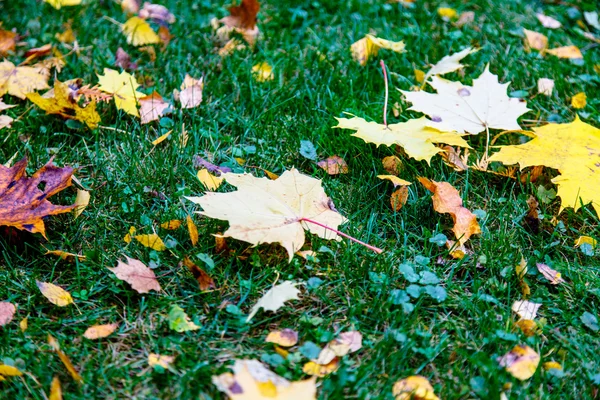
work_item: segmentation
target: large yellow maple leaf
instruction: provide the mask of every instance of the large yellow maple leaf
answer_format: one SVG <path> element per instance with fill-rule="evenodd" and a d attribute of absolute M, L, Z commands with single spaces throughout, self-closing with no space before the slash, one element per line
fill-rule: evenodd
<path fill-rule="evenodd" d="M 296 251 L 300 250 L 305 241 L 305 229 L 322 238 L 332 240 L 340 240 L 339 236 L 331 230 L 348 221 L 334 209 L 319 180 L 302 174 L 296 168 L 285 172 L 276 180 L 255 177 L 250 174 L 225 173 L 220 176 L 237 188 L 236 192 L 222 193 L 207 192 L 203 197 L 188 197 L 188 199 L 200 205 L 205 210 L 199 213 L 209 217 L 228 221 L 230 226 L 223 236 L 230 237 L 256 245 L 263 243 L 279 243 L 287 250 L 290 261 Z"/>
<path fill-rule="evenodd" d="M 104 68 L 104 75 L 98 75 L 99 81 L 99 89 L 107 93 L 113 94 L 116 107 L 123 110 L 129 114 L 134 116 L 139 117 L 137 106 L 139 98 L 146 96 L 145 94 L 137 91 L 137 89 L 140 85 L 132 75 L 124 71 L 120 73 L 115 70 Z"/>
<path fill-rule="evenodd" d="M 541 165 L 557 169 L 561 173 L 551 181 L 558 186 L 557 194 L 561 199 L 561 211 L 567 207 L 573 207 L 576 212 L 581 206 L 591 202 L 600 217 L 600 194 L 597 190 L 600 186 L 600 129 L 581 121 L 577 116 L 573 122 L 562 124 L 550 124 L 537 128 L 532 128 L 536 136 L 530 141 L 522 145 L 503 146 L 499 152 L 491 156 L 489 161 L 498 161 L 508 165 L 518 163 L 521 169 L 531 166 Z"/>
<path fill-rule="evenodd" d="M 338 121 L 336 128 L 351 129 L 357 132 L 351 135 L 357 137 L 369 143 L 373 143 L 378 146 L 383 145 L 390 146 L 395 144 L 401 146 L 405 151 L 407 155 L 418 160 L 424 160 L 429 164 L 432 157 L 443 150 L 433 145 L 440 143 L 463 147 L 470 148 L 467 142 L 456 132 L 444 132 L 428 126 L 433 122 L 423 117 L 418 119 L 414 119 L 401 123 L 385 125 L 374 122 L 368 122 L 362 118 L 358 117 L 354 117 L 349 119 L 343 118 L 336 118 Z"/>
<path fill-rule="evenodd" d="M 0 97 L 7 93 L 25 100 L 27 93 L 31 93 L 38 90 L 48 89 L 49 70 L 45 68 L 41 67 L 16 66 L 12 63 L 8 61 L 0 62 Z"/>

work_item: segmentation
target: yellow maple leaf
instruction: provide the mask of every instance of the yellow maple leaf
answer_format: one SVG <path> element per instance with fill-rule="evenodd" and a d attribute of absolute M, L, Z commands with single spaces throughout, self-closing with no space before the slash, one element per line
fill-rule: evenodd
<path fill-rule="evenodd" d="M 70 293 L 60 287 L 53 284 L 44 282 L 36 281 L 37 286 L 43 295 L 52 303 L 58 306 L 63 307 L 73 303 L 73 299 L 70 294 Z"/>
<path fill-rule="evenodd" d="M 104 75 L 98 75 L 99 81 L 99 89 L 107 93 L 113 94 L 116 107 L 123 110 L 129 114 L 134 116 L 139 117 L 139 113 L 137 108 L 138 100 L 139 99 L 145 96 L 145 94 L 137 91 L 137 89 L 140 85 L 132 75 L 124 71 L 120 73 L 115 70 L 104 68 Z"/>
<path fill-rule="evenodd" d="M 351 45 L 351 51 L 353 59 L 360 63 L 360 65 L 365 66 L 370 58 L 377 56 L 379 49 L 388 49 L 400 53 L 404 52 L 405 46 L 404 41 L 395 42 L 373 36 L 374 35 L 367 34 L 366 36 Z"/>
<path fill-rule="evenodd" d="M 160 38 L 153 30 L 150 26 L 144 19 L 137 17 L 132 17 L 122 25 L 121 29 L 127 39 L 127 43 L 137 46 L 160 43 Z"/>
<path fill-rule="evenodd" d="M 238 188 L 237 192 L 217 193 L 209 192 L 201 197 L 187 197 L 191 201 L 200 205 L 204 210 L 201 214 L 209 217 L 228 221 L 230 226 L 223 236 L 235 238 L 256 245 L 263 243 L 279 243 L 287 250 L 290 262 L 295 252 L 301 249 L 305 241 L 305 229 L 322 238 L 332 240 L 341 240 L 340 236 L 333 232 L 341 224 L 347 220 L 330 206 L 331 202 L 323 190 L 320 180 L 301 174 L 298 170 L 293 169 L 283 173 L 276 181 L 265 178 L 257 178 L 249 174 L 226 173 L 221 176 L 230 184 Z"/>
<path fill-rule="evenodd" d="M 82 0 L 45 0 L 43 1 L 47 3 L 56 9 L 61 9 L 61 7 L 68 6 L 73 6 L 81 4 Z"/>
<path fill-rule="evenodd" d="M 585 107 L 587 103 L 587 97 L 585 93 L 586 92 L 580 92 L 572 97 L 571 100 L 571 104 L 574 108 L 579 109 L 581 109 Z"/>
<path fill-rule="evenodd" d="M 374 122 L 368 122 L 362 118 L 358 117 L 354 117 L 350 119 L 342 118 L 337 118 L 338 124 L 335 128 L 349 129 L 357 131 L 352 136 L 358 137 L 369 143 L 373 143 L 378 146 L 383 145 L 389 146 L 398 145 L 402 147 L 407 155 L 418 160 L 424 160 L 430 163 L 432 156 L 444 151 L 433 144 L 442 143 L 463 147 L 470 148 L 467 142 L 456 132 L 444 132 L 429 126 L 434 123 L 424 117 L 418 119 L 414 119 L 401 123 L 385 125 Z"/>
<path fill-rule="evenodd" d="M 503 146 L 499 152 L 491 156 L 489 161 L 498 161 L 507 165 L 518 164 L 521 169 L 531 166 L 541 165 L 557 169 L 561 173 L 551 181 L 558 186 L 557 194 L 561 199 L 562 204 L 559 212 L 568 207 L 573 207 L 575 212 L 583 205 L 591 203 L 599 216 L 600 214 L 600 194 L 597 189 L 600 185 L 600 167 L 598 163 L 600 155 L 600 129 L 581 121 L 578 116 L 573 122 L 562 124 L 549 124 L 533 129 L 535 137 L 525 144 L 508 146 Z"/>
<path fill-rule="evenodd" d="M 80 107 L 78 103 L 69 95 L 69 88 L 67 84 L 55 80 L 54 89 L 54 96 L 47 98 L 42 96 L 38 93 L 30 93 L 26 94 L 27 98 L 49 114 L 57 114 L 65 118 L 77 120 L 85 123 L 91 129 L 96 128 L 101 119 L 96 110 L 96 102 L 92 101 L 84 107 Z"/>
<path fill-rule="evenodd" d="M 47 82 L 50 74 L 48 69 L 40 67 L 16 66 L 7 60 L 0 63 L 0 97 L 7 93 L 25 100 L 27 94 L 38 90 L 49 89 Z"/>

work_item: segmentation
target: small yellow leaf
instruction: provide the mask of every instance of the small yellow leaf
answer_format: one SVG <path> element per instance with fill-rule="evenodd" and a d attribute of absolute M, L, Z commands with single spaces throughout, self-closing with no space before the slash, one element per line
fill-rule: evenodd
<path fill-rule="evenodd" d="M 167 230 L 174 230 L 178 229 L 181 225 L 181 221 L 179 220 L 171 220 L 161 224 L 160 227 Z"/>
<path fill-rule="evenodd" d="M 23 374 L 20 370 L 15 367 L 7 365 L 1 364 L 0 365 L 0 375 L 7 376 L 22 376 Z"/>
<path fill-rule="evenodd" d="M 270 81 L 274 79 L 274 76 L 271 65 L 266 62 L 262 62 L 257 64 L 252 67 L 252 75 L 256 81 L 261 82 Z"/>
<path fill-rule="evenodd" d="M 296 345 L 298 342 L 298 333 L 291 329 L 287 328 L 282 330 L 276 330 L 269 333 L 264 342 L 273 343 L 285 347 L 290 347 Z"/>
<path fill-rule="evenodd" d="M 27 318 L 24 318 L 20 321 L 19 326 L 21 331 L 24 332 L 27 330 L 28 326 L 28 320 Z"/>
<path fill-rule="evenodd" d="M 81 215 L 81 214 L 84 210 L 89 204 L 90 198 L 90 194 L 89 192 L 84 190 L 78 189 L 77 191 L 77 195 L 75 201 L 75 205 L 77 206 L 74 210 L 74 217 L 76 218 Z"/>
<path fill-rule="evenodd" d="M 136 231 L 136 228 L 132 226 L 129 228 L 129 232 L 124 236 L 123 240 L 128 244 L 130 243 L 132 239 L 132 235 L 134 235 Z"/>
<path fill-rule="evenodd" d="M 216 176 L 212 174 L 205 168 L 198 171 L 197 176 L 200 181 L 208 190 L 213 191 L 219 188 L 223 182 L 223 178 Z"/>
<path fill-rule="evenodd" d="M 435 395 L 433 387 L 425 377 L 416 375 L 397 381 L 393 387 L 392 392 L 395 397 L 395 400 L 439 400 L 438 396 Z"/>
<path fill-rule="evenodd" d="M 547 48 L 548 44 L 548 38 L 543 34 L 525 29 L 522 29 L 525 35 L 526 41 L 526 46 L 532 49 L 539 51 L 543 51 Z"/>
<path fill-rule="evenodd" d="M 148 356 L 148 364 L 152 367 L 159 366 L 165 369 L 169 369 L 170 365 L 174 362 L 175 358 L 174 356 L 169 356 L 156 354 L 151 352 Z"/>
<path fill-rule="evenodd" d="M 571 100 L 571 106 L 577 109 L 581 109 L 584 108 L 587 104 L 587 97 L 585 93 L 586 92 L 580 92 L 572 97 Z"/>
<path fill-rule="evenodd" d="M 295 254 L 303 258 L 308 261 L 312 261 L 309 259 L 316 260 L 317 260 L 317 257 L 318 253 L 314 251 L 310 250 L 300 250 L 302 251 L 297 251 Z"/>
<path fill-rule="evenodd" d="M 361 66 L 365 66 L 370 58 L 378 56 L 379 48 L 388 49 L 400 53 L 404 52 L 405 46 L 404 41 L 394 42 L 367 34 L 366 36 L 351 45 L 351 53 L 354 60 L 358 62 Z"/>
<path fill-rule="evenodd" d="M 79 261 L 83 261 L 86 260 L 86 256 L 67 252 L 60 250 L 51 250 L 53 251 L 48 251 L 43 255 L 53 255 L 70 262 L 74 261 L 76 257 Z"/>
<path fill-rule="evenodd" d="M 529 337 L 533 336 L 539 331 L 537 323 L 535 321 L 526 319 L 521 319 L 515 323 L 515 327 L 516 326 L 523 332 L 525 336 Z"/>
<path fill-rule="evenodd" d="M 156 234 L 145 234 L 141 235 L 137 235 L 133 237 L 135 239 L 144 246 L 152 249 L 158 251 L 162 251 L 166 250 L 166 246 L 160 237 Z"/>
<path fill-rule="evenodd" d="M 63 400 L 62 391 L 60 382 L 59 378 L 55 376 L 52 381 L 51 386 L 50 393 L 48 399 L 49 400 Z"/>
<path fill-rule="evenodd" d="M 160 37 L 156 34 L 145 20 L 138 17 L 132 17 L 122 25 L 122 31 L 127 39 L 127 43 L 131 44 L 134 46 L 140 46 L 150 44 L 156 44 L 160 43 Z"/>
<path fill-rule="evenodd" d="M 56 39 L 60 42 L 63 43 L 73 43 L 76 39 L 76 38 L 73 31 L 70 27 L 64 30 L 64 32 L 55 34 Z"/>
<path fill-rule="evenodd" d="M 445 20 L 449 20 L 458 18 L 458 14 L 456 10 L 452 8 L 445 7 L 441 7 L 437 9 L 437 12 L 440 17 Z"/>
<path fill-rule="evenodd" d="M 152 142 L 153 145 L 155 146 L 167 139 L 171 134 L 172 132 L 172 130 L 171 130 L 166 133 L 162 135 L 153 141 Z"/>
<path fill-rule="evenodd" d="M 303 372 L 308 375 L 314 376 L 323 377 L 337 370 L 339 366 L 339 358 L 335 358 L 328 363 L 324 365 L 318 364 L 312 361 L 306 363 L 303 367 Z"/>
<path fill-rule="evenodd" d="M 414 73 L 415 79 L 418 83 L 423 83 L 425 79 L 425 75 L 426 75 L 424 71 L 418 69 L 414 69 Z"/>
<path fill-rule="evenodd" d="M 73 303 L 73 299 L 70 294 L 70 293 L 60 287 L 53 284 L 44 282 L 36 281 L 37 286 L 43 295 L 52 303 L 58 306 L 63 307 Z"/>
<path fill-rule="evenodd" d="M 544 370 L 549 371 L 547 370 L 553 369 L 562 370 L 563 368 L 561 364 L 557 362 L 553 361 L 547 361 L 549 362 L 544 362 L 543 365 Z"/>
<path fill-rule="evenodd" d="M 531 347 L 524 345 L 517 345 L 509 352 L 503 356 L 498 358 L 499 365 L 505 368 L 510 374 L 516 378 L 523 381 L 531 378 L 537 369 L 540 361 L 540 356 Z"/>
<path fill-rule="evenodd" d="M 191 216 L 187 215 L 186 220 L 189 233 L 191 241 L 193 246 L 197 246 L 196 245 L 198 242 L 199 237 L 198 230 L 191 217 Z"/>
<path fill-rule="evenodd" d="M 562 47 L 547 50 L 546 53 L 551 54 L 555 56 L 560 58 L 575 59 L 579 59 L 584 58 L 579 48 L 575 46 L 564 46 Z"/>
<path fill-rule="evenodd" d="M 115 331 L 119 324 L 114 323 L 116 324 L 95 325 L 88 328 L 85 332 L 83 336 L 88 339 L 92 340 L 97 339 L 104 338 L 110 335 Z"/>
<path fill-rule="evenodd" d="M 382 180 L 388 180 L 393 183 L 394 187 L 411 185 L 412 183 L 397 177 L 398 176 L 390 175 L 377 175 L 377 179 L 378 178 Z"/>
<path fill-rule="evenodd" d="M 528 269 L 527 265 L 527 261 L 522 257 L 520 263 L 515 267 L 515 271 L 518 278 L 521 280 L 524 278 L 527 273 Z"/>
<path fill-rule="evenodd" d="M 140 116 L 137 108 L 138 100 L 139 99 L 147 95 L 136 90 L 140 86 L 135 77 L 124 71 L 120 73 L 115 70 L 104 68 L 104 75 L 98 75 L 99 85 L 99 89 L 104 92 L 112 94 L 117 108 L 122 110 L 131 115 L 138 117 Z"/>
<path fill-rule="evenodd" d="M 598 242 L 593 238 L 588 236 L 580 236 L 575 242 L 575 246 L 576 248 L 584 244 L 590 245 L 594 250 Z"/>

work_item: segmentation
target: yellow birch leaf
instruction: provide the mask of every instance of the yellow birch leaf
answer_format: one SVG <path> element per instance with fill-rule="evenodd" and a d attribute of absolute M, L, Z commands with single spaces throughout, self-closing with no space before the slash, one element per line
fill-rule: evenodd
<path fill-rule="evenodd" d="M 75 368 L 70 359 L 61 349 L 59 344 L 57 340 L 48 333 L 48 342 L 49 344 L 57 354 L 65 367 L 75 381 L 79 383 L 83 383 L 83 379 Z"/>
<path fill-rule="evenodd" d="M 90 194 L 89 192 L 84 190 L 78 189 L 77 191 L 77 195 L 75 201 L 76 208 L 74 210 L 74 217 L 76 218 L 81 215 L 81 214 L 84 210 L 89 204 L 90 198 Z"/>
<path fill-rule="evenodd" d="M 503 356 L 498 358 L 499 365 L 505 368 L 510 374 L 516 378 L 523 381 L 531 378 L 537 369 L 540 361 L 540 356 L 531 347 L 524 345 L 517 345 L 509 352 Z"/>
<path fill-rule="evenodd" d="M 382 180 L 388 180 L 393 183 L 394 187 L 401 186 L 407 186 L 412 184 L 412 183 L 393 175 L 377 175 L 377 179 L 378 178 Z"/>
<path fill-rule="evenodd" d="M 16 376 L 21 376 L 24 374 L 17 368 L 12 366 L 1 364 L 0 365 L 0 375 L 5 376 L 13 377 Z"/>
<path fill-rule="evenodd" d="M 156 234 L 145 234 L 141 235 L 137 235 L 133 237 L 135 239 L 144 246 L 152 249 L 158 251 L 162 251 L 166 250 L 166 246 L 160 237 Z"/>
<path fill-rule="evenodd" d="M 423 83 L 425 80 L 425 76 L 427 74 L 423 71 L 418 69 L 414 69 L 414 73 L 415 79 L 418 83 Z"/>
<path fill-rule="evenodd" d="M 312 361 L 308 362 L 304 365 L 302 370 L 306 374 L 311 376 L 324 377 L 335 371 L 339 368 L 339 358 L 333 358 L 329 363 L 322 365 Z"/>
<path fill-rule="evenodd" d="M 28 326 L 28 320 L 27 318 L 24 318 L 20 321 L 19 326 L 21 331 L 24 332 L 27 330 Z"/>
<path fill-rule="evenodd" d="M 572 97 L 571 99 L 571 103 L 572 107 L 576 109 L 580 109 L 584 108 L 587 104 L 587 97 L 585 93 L 586 92 L 580 92 Z"/>
<path fill-rule="evenodd" d="M 564 46 L 562 47 L 547 50 L 546 53 L 551 54 L 555 56 L 560 58 L 573 59 L 579 59 L 584 58 L 579 48 L 575 46 Z"/>
<path fill-rule="evenodd" d="M 123 240 L 128 244 L 130 243 L 132 239 L 132 235 L 134 235 L 136 231 L 136 228 L 132 226 L 129 229 L 128 233 L 124 236 Z"/>
<path fill-rule="evenodd" d="M 123 33 L 127 39 L 127 43 L 135 46 L 139 46 L 151 44 L 156 44 L 160 43 L 160 38 L 153 30 L 150 26 L 144 19 L 134 16 L 124 23 L 121 28 Z"/>
<path fill-rule="evenodd" d="M 153 141 L 152 142 L 153 145 L 155 146 L 167 139 L 171 134 L 172 132 L 172 130 L 171 130 L 166 133 L 162 135 Z"/>
<path fill-rule="evenodd" d="M 193 247 L 194 245 L 195 247 L 198 242 L 199 237 L 198 230 L 192 219 L 190 215 L 187 215 L 186 220 L 189 234 Z"/>
<path fill-rule="evenodd" d="M 578 247 L 584 244 L 588 244 L 589 245 L 594 249 L 596 248 L 597 242 L 594 238 L 587 236 L 580 236 L 575 242 L 574 246 L 577 248 Z"/>
<path fill-rule="evenodd" d="M 561 364 L 555 361 L 549 361 L 543 363 L 543 369 L 547 371 L 551 369 L 555 369 L 562 370 L 563 368 Z"/>
<path fill-rule="evenodd" d="M 174 230 L 178 229 L 181 225 L 181 221 L 179 220 L 171 220 L 161 224 L 160 227 L 167 230 Z"/>
<path fill-rule="evenodd" d="M 165 369 L 169 369 L 169 368 L 176 358 L 173 356 L 161 355 L 153 353 L 148 354 L 148 363 L 150 367 L 160 366 L 161 367 Z"/>
<path fill-rule="evenodd" d="M 58 306 L 63 307 L 73 303 L 73 299 L 70 294 L 70 293 L 60 287 L 53 284 L 44 282 L 36 281 L 36 283 L 41 293 L 52 303 Z"/>
<path fill-rule="evenodd" d="M 222 177 L 218 177 L 212 174 L 205 168 L 202 169 L 197 172 L 197 177 L 199 180 L 208 190 L 213 191 L 219 188 L 224 180 Z"/>
<path fill-rule="evenodd" d="M 373 36 L 374 35 L 367 34 L 366 36 L 351 45 L 351 53 L 354 60 L 358 62 L 361 66 L 365 66 L 370 58 L 376 57 L 380 48 L 391 50 L 395 52 L 401 53 L 405 51 L 405 45 L 403 41 L 395 42 Z"/>
<path fill-rule="evenodd" d="M 58 257 L 62 259 L 63 260 L 71 262 L 75 260 L 76 257 L 79 261 L 84 261 L 86 260 L 86 256 L 67 252 L 60 250 L 50 250 L 52 251 L 48 251 L 43 255 L 53 255 Z"/>
<path fill-rule="evenodd" d="M 458 18 L 458 14 L 456 10 L 452 8 L 445 7 L 441 7 L 437 9 L 437 12 L 440 17 L 445 20 L 449 20 Z"/>

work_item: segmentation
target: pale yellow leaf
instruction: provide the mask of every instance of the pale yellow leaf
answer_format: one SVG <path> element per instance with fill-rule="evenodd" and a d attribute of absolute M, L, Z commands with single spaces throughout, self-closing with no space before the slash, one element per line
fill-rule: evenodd
<path fill-rule="evenodd" d="M 440 17 L 445 20 L 449 20 L 458 18 L 458 14 L 456 10 L 452 8 L 445 7 L 441 7 L 437 9 L 437 12 Z"/>
<path fill-rule="evenodd" d="M 21 99 L 25 99 L 27 94 L 39 90 L 48 89 L 48 80 L 50 73 L 48 69 L 39 67 L 17 66 L 6 60 L 0 63 L 0 97 L 7 93 L 10 95 L 15 96 Z"/>
<path fill-rule="evenodd" d="M 81 215 L 81 214 L 89 204 L 90 198 L 91 197 L 89 192 L 84 190 L 78 189 L 77 191 L 77 195 L 75 201 L 75 205 L 77 206 L 74 210 L 74 217 L 76 218 Z"/>
<path fill-rule="evenodd" d="M 573 59 L 582 59 L 583 55 L 578 47 L 572 45 L 570 46 L 565 46 L 557 48 L 547 50 L 546 53 L 551 54 L 555 56 L 560 58 Z"/>
<path fill-rule="evenodd" d="M 285 347 L 290 347 L 296 345 L 298 342 L 298 333 L 292 329 L 286 328 L 287 329 L 271 331 L 266 338 L 264 342 L 273 343 Z"/>
<path fill-rule="evenodd" d="M 548 46 L 548 38 L 544 35 L 540 33 L 531 30 L 523 29 L 524 35 L 525 33 L 526 45 L 530 48 L 539 51 L 545 51 Z"/>
<path fill-rule="evenodd" d="M 407 186 L 412 184 L 412 183 L 393 175 L 377 175 L 377 179 L 378 178 L 382 180 L 388 180 L 393 183 L 394 187 L 399 186 Z"/>
<path fill-rule="evenodd" d="M 137 89 L 140 85 L 132 75 L 124 71 L 120 73 L 115 70 L 104 68 L 104 75 L 98 75 L 99 83 L 99 89 L 107 93 L 113 94 L 116 107 L 133 116 L 139 117 L 137 106 L 139 99 L 146 96 L 145 94 L 137 91 Z"/>
<path fill-rule="evenodd" d="M 60 287 L 53 284 L 44 282 L 36 281 L 37 286 L 43 295 L 52 303 L 58 306 L 63 307 L 73 303 L 73 299 L 70 294 L 70 293 Z"/>
<path fill-rule="evenodd" d="M 173 130 L 169 130 L 169 131 L 159 137 L 153 141 L 152 142 L 153 145 L 155 146 L 167 139 L 171 134 Z"/>
<path fill-rule="evenodd" d="M 132 17 L 122 25 L 122 31 L 127 39 L 127 43 L 131 44 L 134 46 L 139 46 L 151 44 L 156 44 L 160 43 L 160 38 L 145 20 L 138 17 Z"/>
<path fill-rule="evenodd" d="M 269 63 L 265 62 L 260 63 L 256 64 L 252 67 L 252 74 L 254 78 L 257 82 L 264 82 L 273 80 L 274 78 L 272 67 Z"/>
<path fill-rule="evenodd" d="M 256 304 L 252 308 L 245 322 L 249 322 L 259 310 L 261 307 L 266 311 L 276 311 L 283 306 L 286 301 L 293 300 L 297 300 L 300 290 L 296 288 L 297 283 L 290 281 L 284 281 L 283 283 L 274 286 L 262 296 Z"/>
<path fill-rule="evenodd" d="M 97 339 L 108 337 L 110 335 L 115 331 L 119 324 L 113 323 L 115 324 L 95 325 L 90 327 L 85 331 L 83 336 L 88 339 L 92 340 Z"/>
<path fill-rule="evenodd" d="M 544 27 L 551 29 L 557 29 L 561 27 L 562 25 L 560 22 L 552 17 L 539 13 L 537 13 L 536 16 L 537 18 Z"/>
<path fill-rule="evenodd" d="M 433 66 L 427 73 L 421 82 L 428 80 L 429 77 L 436 75 L 441 75 L 456 71 L 464 67 L 460 62 L 463 58 L 470 54 L 477 52 L 479 50 L 468 47 L 461 51 L 444 57 Z"/>
<path fill-rule="evenodd" d="M 156 353 L 150 353 L 148 356 L 148 363 L 150 367 L 160 366 L 161 367 L 165 369 L 169 369 L 169 368 L 174 361 L 175 360 L 175 356 L 171 356 L 155 354 Z"/>
<path fill-rule="evenodd" d="M 541 94 L 548 96 L 551 96 L 554 88 L 555 84 L 554 80 L 546 78 L 540 78 L 537 83 L 538 89 L 538 93 Z"/>
<path fill-rule="evenodd" d="M 152 249 L 158 251 L 163 251 L 167 249 L 161 238 L 156 234 L 144 234 L 142 235 L 137 235 L 133 237 L 135 239 L 144 246 Z"/>
<path fill-rule="evenodd" d="M 515 301 L 512 306 L 512 311 L 516 313 L 524 320 L 534 320 L 537 314 L 538 309 L 540 308 L 542 304 L 532 302 L 525 300 Z"/>
<path fill-rule="evenodd" d="M 205 168 L 202 169 L 197 172 L 197 177 L 200 181 L 208 190 L 213 191 L 219 188 L 224 180 L 222 177 L 218 177 L 212 174 Z"/>
<path fill-rule="evenodd" d="M 353 59 L 363 66 L 365 66 L 370 58 L 377 57 L 380 48 L 391 50 L 395 52 L 401 53 L 405 51 L 405 45 L 403 41 L 395 42 L 373 36 L 374 35 L 367 34 L 366 36 L 351 45 L 351 52 Z"/>

